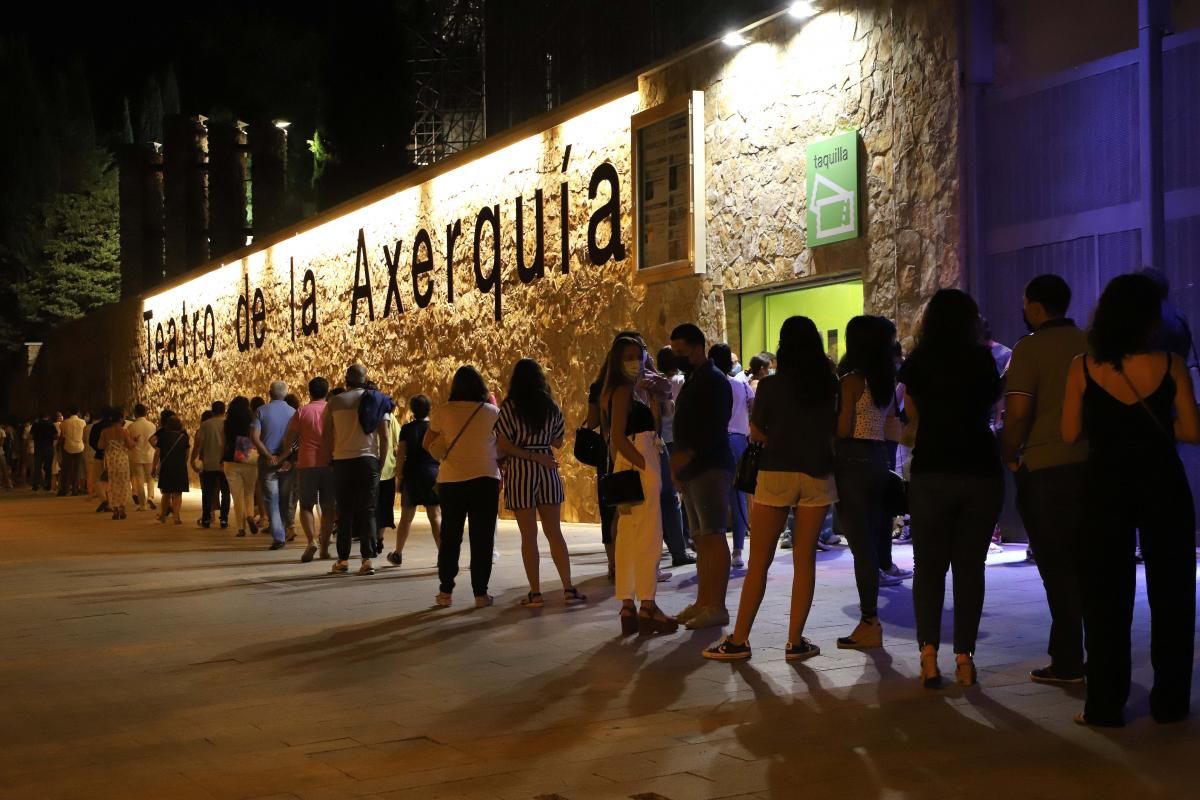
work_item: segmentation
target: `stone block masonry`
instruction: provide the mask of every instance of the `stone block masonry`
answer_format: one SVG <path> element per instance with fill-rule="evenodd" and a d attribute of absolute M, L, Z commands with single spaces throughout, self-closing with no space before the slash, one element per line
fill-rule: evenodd
<path fill-rule="evenodd" d="M 307 379 L 321 373 L 337 384 L 347 364 L 360 360 L 383 389 L 402 401 L 421 391 L 442 402 L 456 367 L 475 364 L 501 398 L 513 364 L 523 356 L 541 361 L 572 432 L 586 415 L 586 394 L 616 331 L 636 326 L 654 348 L 662 346 L 675 323 L 696 320 L 714 340 L 737 337 L 737 293 L 830 276 L 862 276 L 866 311 L 896 318 L 903 337 L 911 335 L 922 304 L 938 288 L 961 281 L 956 5 L 947 0 L 907 2 L 838 2 L 802 25 L 785 15 L 751 30 L 745 47 L 708 46 L 641 76 L 609 87 L 517 135 L 482 145 L 459 162 L 419 172 L 272 238 L 263 246 L 191 274 L 147 297 L 127 328 L 139 331 L 136 345 L 107 361 L 112 399 L 177 409 L 191 429 L 211 400 L 266 393 L 270 381 L 282 378 L 301 396 Z M 640 280 L 632 259 L 634 192 L 631 183 L 630 116 L 691 91 L 704 92 L 706 274 L 655 283 Z M 861 237 L 818 248 L 806 246 L 805 145 L 850 128 L 859 130 Z M 565 454 L 566 520 L 596 520 L 593 473 Z"/>

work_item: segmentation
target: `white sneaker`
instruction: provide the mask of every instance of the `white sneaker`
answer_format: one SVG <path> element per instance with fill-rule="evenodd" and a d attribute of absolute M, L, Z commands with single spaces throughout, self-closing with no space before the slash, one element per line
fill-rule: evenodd
<path fill-rule="evenodd" d="M 989 545 L 988 554 L 1001 554 L 1005 552 L 1004 548 L 999 544 L 993 541 Z"/>
<path fill-rule="evenodd" d="M 745 567 L 745 563 L 742 552 L 741 550 L 733 550 L 731 557 L 731 569 L 742 569 Z"/>

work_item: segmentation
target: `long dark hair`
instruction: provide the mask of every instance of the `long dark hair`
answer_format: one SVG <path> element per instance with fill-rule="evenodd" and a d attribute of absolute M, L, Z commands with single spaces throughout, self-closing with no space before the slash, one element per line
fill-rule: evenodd
<path fill-rule="evenodd" d="M 825 352 L 821 336 L 812 320 L 804 316 L 792 316 L 785 320 L 780 329 L 777 357 L 777 374 L 794 383 L 801 405 L 818 406 L 833 402 L 837 395 L 838 384 L 833 366 Z"/>
<path fill-rule="evenodd" d="M 509 384 L 507 400 L 512 402 L 517 416 L 533 431 L 540 431 L 557 408 L 543 370 L 535 360 L 528 358 L 522 358 L 515 364 Z"/>
<path fill-rule="evenodd" d="M 973 347 L 983 347 L 983 325 L 977 303 L 969 294 L 957 289 L 941 289 L 934 294 L 925 310 L 918 335 L 916 351 L 954 352 L 968 351 Z"/>
<path fill-rule="evenodd" d="M 224 423 L 224 432 L 227 439 L 239 436 L 248 436 L 253 419 L 250 402 L 247 397 L 239 395 L 232 400 L 228 407 Z"/>
<path fill-rule="evenodd" d="M 1154 337 L 1162 321 L 1161 290 L 1154 280 L 1145 274 L 1136 273 L 1117 276 L 1107 284 L 1095 309 L 1088 335 L 1088 341 L 1092 356 L 1100 363 L 1108 363 L 1120 371 L 1124 357 L 1151 350 Z"/>
<path fill-rule="evenodd" d="M 606 360 L 603 375 L 602 397 L 609 397 L 618 387 L 633 384 L 624 374 L 622 367 L 622 352 L 629 346 L 635 347 L 644 355 L 643 343 L 634 338 L 626 336 L 618 336 L 613 342 Z M 607 416 L 608 412 L 607 403 L 602 403 L 602 412 Z"/>
<path fill-rule="evenodd" d="M 473 366 L 465 365 L 457 369 L 451 384 L 449 401 L 488 402 L 489 394 L 486 384 L 481 375 Z"/>
<path fill-rule="evenodd" d="M 843 376 L 856 372 L 865 379 L 875 406 L 882 409 L 888 407 L 894 400 L 896 384 L 896 375 L 893 344 L 896 331 L 895 325 L 884 317 L 862 315 L 851 318 L 846 328 L 846 351 L 837 368 L 838 375 Z"/>

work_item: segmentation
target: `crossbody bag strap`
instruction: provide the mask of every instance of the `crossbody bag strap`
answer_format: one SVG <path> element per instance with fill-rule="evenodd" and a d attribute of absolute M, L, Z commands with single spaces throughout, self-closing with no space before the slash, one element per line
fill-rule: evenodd
<path fill-rule="evenodd" d="M 1164 427 L 1161 421 L 1155 414 L 1133 383 L 1122 369 L 1117 371 L 1122 377 L 1128 386 L 1137 398 L 1139 404 L 1154 423 L 1155 427 L 1169 439 L 1174 440 L 1174 436 Z M 1173 355 L 1168 353 L 1168 364 L 1167 373 L 1163 380 L 1170 376 L 1170 372 L 1173 361 Z"/>
<path fill-rule="evenodd" d="M 447 449 L 444 459 L 449 457 L 450 454 L 461 437 L 479 411 L 480 411 L 485 404 L 481 402 L 475 409 L 464 424 Z"/>

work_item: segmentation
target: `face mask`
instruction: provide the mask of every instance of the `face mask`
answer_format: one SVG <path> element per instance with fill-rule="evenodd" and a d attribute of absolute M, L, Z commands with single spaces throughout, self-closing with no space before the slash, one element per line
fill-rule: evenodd
<path fill-rule="evenodd" d="M 622 362 L 622 371 L 626 378 L 635 381 L 640 378 L 642 371 L 642 364 L 641 360 L 627 360 Z"/>

